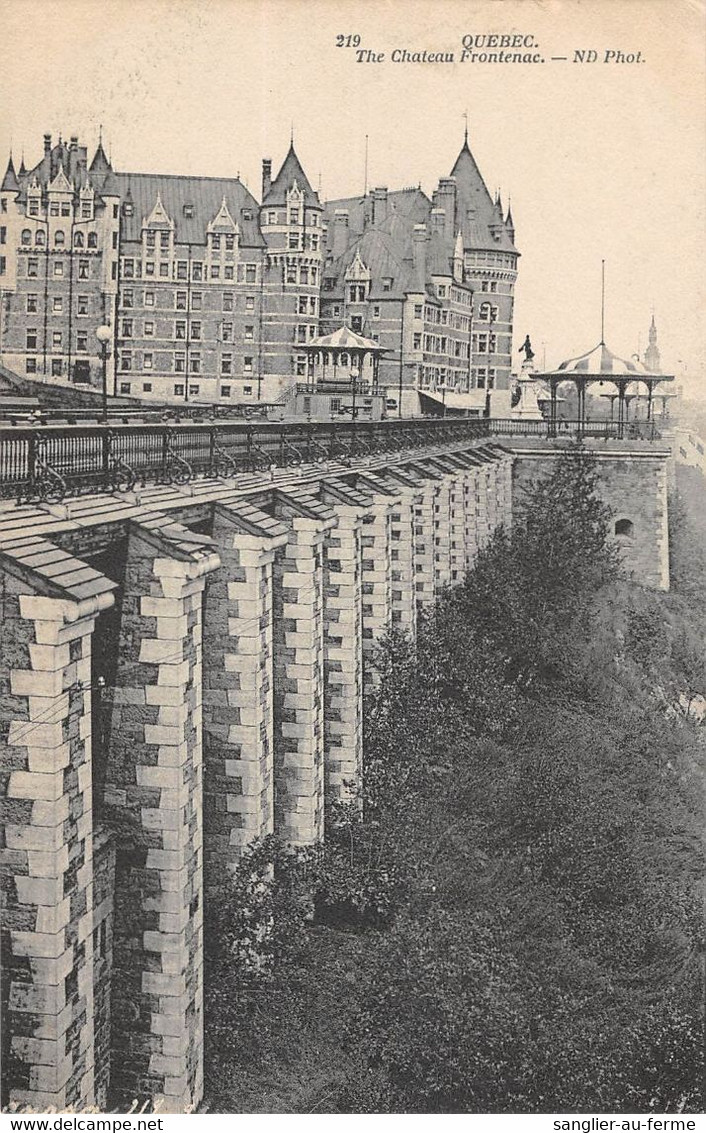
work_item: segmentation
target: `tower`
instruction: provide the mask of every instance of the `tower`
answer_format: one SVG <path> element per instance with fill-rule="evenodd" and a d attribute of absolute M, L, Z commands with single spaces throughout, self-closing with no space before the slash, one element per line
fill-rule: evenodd
<path fill-rule="evenodd" d="M 491 412 L 499 417 L 509 412 L 514 296 L 519 254 L 515 246 L 515 229 L 511 209 L 505 217 L 499 192 L 492 198 L 469 146 L 466 131 L 462 148 L 448 178 L 441 180 L 433 198 L 434 209 L 445 209 L 447 216 L 446 232 L 454 238 L 460 233 L 462 244 L 465 281 L 474 291 L 473 333 L 471 344 L 471 385 L 477 389 L 485 389 L 491 394 Z"/>
<path fill-rule="evenodd" d="M 661 358 L 659 349 L 657 345 L 657 330 L 653 313 L 649 330 L 649 343 L 645 352 L 644 361 L 645 367 L 652 373 L 657 373 L 661 372 Z"/>
<path fill-rule="evenodd" d="M 322 260 L 322 206 L 301 165 L 292 141 L 288 152 L 276 178 L 271 181 L 271 161 L 263 160 L 263 199 L 260 211 L 260 224 L 266 247 L 263 293 L 262 336 L 262 398 L 266 401 L 276 400 L 297 377 L 305 378 L 307 370 L 307 353 L 296 349 L 319 334 L 319 295 Z"/>

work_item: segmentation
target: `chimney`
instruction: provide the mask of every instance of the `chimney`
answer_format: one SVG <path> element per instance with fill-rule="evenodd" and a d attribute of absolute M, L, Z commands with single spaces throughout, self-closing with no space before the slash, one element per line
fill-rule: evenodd
<path fill-rule="evenodd" d="M 348 244 L 348 237 L 349 215 L 348 210 L 336 209 L 334 216 L 332 251 L 333 258 L 336 259 L 344 253 Z"/>
<path fill-rule="evenodd" d="M 431 210 L 431 228 L 433 232 L 439 232 L 443 234 L 446 228 L 446 212 L 444 208 L 436 207 Z"/>
<path fill-rule="evenodd" d="M 386 186 L 373 189 L 372 195 L 373 199 L 372 206 L 372 224 L 378 224 L 386 220 L 387 210 L 387 201 L 388 191 Z"/>
<path fill-rule="evenodd" d="M 454 240 L 456 228 L 455 218 L 456 208 L 456 183 L 454 178 L 441 178 L 432 198 L 434 209 L 443 209 L 445 214 L 445 224 L 444 229 L 446 238 L 449 243 Z"/>
<path fill-rule="evenodd" d="M 51 133 L 44 133 L 44 154 L 47 155 L 51 152 Z"/>
<path fill-rule="evenodd" d="M 268 158 L 262 159 L 262 198 L 263 202 L 269 192 L 271 185 L 272 160 Z"/>
<path fill-rule="evenodd" d="M 423 287 L 426 280 L 426 256 L 427 230 L 425 224 L 415 224 L 413 234 L 413 259 L 415 272 Z"/>
<path fill-rule="evenodd" d="M 77 151 L 78 145 L 78 136 L 71 136 L 70 141 L 70 145 L 69 147 L 71 152 Z"/>

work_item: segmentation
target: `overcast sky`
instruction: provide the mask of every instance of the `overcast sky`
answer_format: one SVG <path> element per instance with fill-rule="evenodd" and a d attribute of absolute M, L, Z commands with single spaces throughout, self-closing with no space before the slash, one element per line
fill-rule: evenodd
<path fill-rule="evenodd" d="M 0 23 L 5 41 L 1 94 L 0 149 L 33 164 L 41 155 L 43 132 L 78 134 L 93 150 L 101 122 L 116 169 L 241 177 L 258 197 L 261 157 L 272 156 L 276 170 L 286 151 L 293 121 L 296 147 L 313 184 L 331 198 L 363 191 L 365 135 L 369 135 L 369 185 L 420 185 L 429 193 L 449 173 L 461 145 L 466 109 L 472 150 L 489 187 L 511 197 L 521 258 L 516 307 L 516 344 L 530 332 L 540 363 L 544 348 L 548 365 L 594 347 L 600 337 L 600 260 L 605 257 L 607 277 L 606 341 L 623 356 L 644 348 L 653 307 L 664 365 L 692 390 L 701 387 L 704 364 L 704 242 L 705 158 L 704 9 L 701 0 L 428 0 L 113 0 L 0 0 Z M 545 64 L 396 64 L 389 60 L 393 49 L 461 52 L 461 37 L 493 33 L 533 35 Z M 357 63 L 354 48 L 336 47 L 336 35 L 360 35 L 363 48 L 387 53 L 383 63 Z M 643 53 L 638 63 L 603 63 L 605 50 Z M 596 49 L 600 61 L 590 65 L 571 62 L 575 49 Z"/>

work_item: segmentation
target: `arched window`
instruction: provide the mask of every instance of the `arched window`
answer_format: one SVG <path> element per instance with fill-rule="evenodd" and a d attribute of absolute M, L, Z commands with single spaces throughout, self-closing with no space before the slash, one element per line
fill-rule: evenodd
<path fill-rule="evenodd" d="M 77 231 L 74 236 L 74 248 L 84 248 L 84 237 L 83 232 Z"/>
<path fill-rule="evenodd" d="M 88 247 L 93 249 L 97 248 L 98 244 L 97 235 L 95 232 L 89 232 L 88 237 Z"/>
<path fill-rule="evenodd" d="M 615 522 L 615 535 L 630 538 L 632 538 L 633 534 L 634 526 L 631 520 L 623 517 Z"/>
<path fill-rule="evenodd" d="M 56 230 L 54 238 L 55 247 L 63 247 L 65 244 L 65 234 L 63 230 Z"/>
<path fill-rule="evenodd" d="M 28 229 L 23 229 L 21 236 L 21 242 L 22 246 L 29 246 L 31 243 L 31 231 Z"/>
<path fill-rule="evenodd" d="M 45 246 L 46 240 L 45 232 L 39 228 L 35 234 L 35 245 L 41 247 Z"/>

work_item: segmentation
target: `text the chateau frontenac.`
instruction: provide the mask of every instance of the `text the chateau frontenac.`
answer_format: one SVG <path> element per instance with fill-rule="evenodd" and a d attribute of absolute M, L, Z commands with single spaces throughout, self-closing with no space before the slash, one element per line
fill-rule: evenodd
<path fill-rule="evenodd" d="M 414 415 L 436 411 L 501 416 L 509 413 L 513 296 L 518 260 L 512 216 L 488 191 L 466 140 L 448 177 L 442 178 L 430 199 L 420 188 L 375 188 L 358 196 L 321 203 L 292 146 L 274 180 L 271 160 L 263 160 L 260 204 L 239 179 L 117 172 L 99 142 L 91 163 L 77 137 L 55 143 L 45 134 L 43 159 L 30 170 L 10 160 L 0 190 L 0 360 L 13 372 L 63 387 L 101 387 L 103 361 L 96 328 L 109 326 L 108 389 L 119 396 L 171 403 L 266 404 L 292 408 L 299 393 L 327 381 L 332 391 L 360 378 L 360 413 L 372 414 L 374 397 L 387 413 Z"/>

